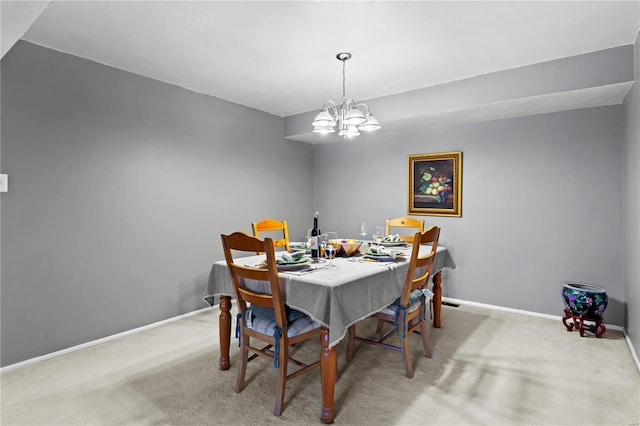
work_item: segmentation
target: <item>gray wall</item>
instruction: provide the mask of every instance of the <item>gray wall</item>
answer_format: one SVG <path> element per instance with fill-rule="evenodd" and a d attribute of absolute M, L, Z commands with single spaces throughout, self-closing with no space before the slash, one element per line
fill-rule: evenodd
<path fill-rule="evenodd" d="M 624 147 L 625 169 L 624 181 L 625 185 L 624 202 L 624 213 L 625 235 L 624 247 L 625 257 L 625 294 L 627 305 L 626 331 L 638 357 L 640 353 L 640 184 L 640 123 L 640 84 L 637 80 L 640 76 L 640 32 L 634 46 L 635 54 L 635 68 L 636 82 L 625 99 L 625 143 Z"/>
<path fill-rule="evenodd" d="M 628 300 L 638 294 L 638 273 L 623 274 L 623 178 L 629 193 L 637 179 L 637 174 L 638 121 L 638 85 L 623 106 L 597 108 L 441 128 L 394 135 L 364 136 L 353 141 L 314 146 L 282 139 L 283 119 L 20 41 L 2 60 L 2 172 L 10 175 L 10 192 L 1 195 L 2 366 L 204 307 L 201 299 L 211 262 L 222 257 L 218 234 L 238 229 L 249 230 L 249 221 L 267 216 L 288 218 L 293 239 L 307 230 L 313 210 L 320 210 L 322 230 L 335 230 L 346 236 L 357 236 L 359 221 L 383 225 L 384 218 L 407 214 L 407 154 L 463 150 L 463 198 L 461 218 L 423 216 L 429 224 L 443 226 L 442 240 L 458 262 L 458 270 L 445 272 L 444 296 L 556 315 L 562 314 L 561 287 L 563 280 L 592 282 L 607 287 L 611 303 L 605 315 L 606 323 L 623 325 L 625 290 L 630 322 L 638 317 L 638 302 Z M 637 227 L 637 215 L 626 206 L 627 227 Z M 636 157 L 623 175 L 623 151 Z M 638 328 L 628 327 L 631 338 L 637 343 Z"/>
<path fill-rule="evenodd" d="M 364 221 L 371 225 L 384 224 L 384 218 L 407 215 L 407 155 L 451 151 L 463 151 L 462 218 L 423 216 L 427 224 L 442 226 L 441 243 L 450 249 L 459 268 L 445 274 L 444 296 L 554 315 L 562 315 L 561 287 L 566 280 L 594 283 L 607 288 L 610 302 L 604 318 L 607 323 L 623 325 L 624 313 L 622 195 L 623 108 L 619 105 L 440 128 L 399 135 L 366 136 L 356 140 L 316 146 L 314 161 L 314 190 L 317 207 L 321 213 L 323 230 L 336 230 L 342 235 L 356 236 L 359 222 Z"/>
<path fill-rule="evenodd" d="M 250 231 L 250 222 L 264 217 L 287 218 L 294 236 L 306 231 L 312 216 L 312 146 L 283 139 L 281 118 L 20 41 L 2 60 L 1 170 L 10 176 L 10 192 L 2 194 L 1 289 L 1 364 L 6 365 L 202 308 L 205 283 L 212 261 L 223 258 L 219 234 L 239 230 Z"/>

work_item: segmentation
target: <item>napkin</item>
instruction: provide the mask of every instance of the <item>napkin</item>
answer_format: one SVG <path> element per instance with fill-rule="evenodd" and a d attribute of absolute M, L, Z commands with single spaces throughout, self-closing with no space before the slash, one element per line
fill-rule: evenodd
<path fill-rule="evenodd" d="M 389 235 L 384 237 L 382 241 L 385 242 L 400 242 L 401 240 L 399 235 L 397 234 L 393 235 Z"/>
<path fill-rule="evenodd" d="M 308 246 L 306 242 L 290 242 L 289 246 L 293 249 L 291 250 L 307 250 L 308 248 Z"/>
<path fill-rule="evenodd" d="M 386 249 L 385 247 L 381 246 L 370 246 L 368 250 L 369 253 L 375 255 L 382 255 L 392 257 L 390 258 L 395 259 L 397 255 L 397 252 L 393 250 Z"/>
<path fill-rule="evenodd" d="M 276 264 L 285 264 L 297 262 L 301 260 L 305 253 L 305 251 L 298 251 L 291 253 L 284 251 L 276 255 Z"/>

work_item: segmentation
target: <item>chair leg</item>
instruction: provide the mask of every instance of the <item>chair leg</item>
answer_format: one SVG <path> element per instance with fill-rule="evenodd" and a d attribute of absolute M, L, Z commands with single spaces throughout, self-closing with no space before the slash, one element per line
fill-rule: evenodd
<path fill-rule="evenodd" d="M 405 373 L 408 378 L 412 378 L 414 374 L 409 345 L 409 337 L 411 333 L 407 333 L 403 339 L 402 346 L 402 350 L 405 367 Z"/>
<path fill-rule="evenodd" d="M 249 351 L 247 349 L 250 343 L 250 336 L 246 335 L 242 330 L 241 335 L 240 365 L 239 366 L 237 379 L 235 392 L 239 393 L 244 389 L 245 383 L 244 385 L 246 373 L 247 368 Z"/>
<path fill-rule="evenodd" d="M 347 357 L 347 361 L 351 361 L 353 358 L 355 350 L 356 325 L 354 324 L 348 328 L 348 335 L 347 354 L 346 352 Z"/>
<path fill-rule="evenodd" d="M 376 332 L 376 341 L 380 341 L 382 334 L 383 329 L 384 321 L 380 319 L 378 319 L 378 322 Z"/>
<path fill-rule="evenodd" d="M 281 339 L 280 344 L 278 358 L 278 380 L 276 398 L 274 413 L 276 416 L 280 416 L 283 412 L 284 402 L 285 387 L 287 379 L 288 353 L 289 348 L 288 343 L 285 339 Z"/>
<path fill-rule="evenodd" d="M 421 320 L 420 325 L 420 332 L 426 357 L 428 358 L 432 358 L 432 348 L 429 340 L 426 322 Z"/>

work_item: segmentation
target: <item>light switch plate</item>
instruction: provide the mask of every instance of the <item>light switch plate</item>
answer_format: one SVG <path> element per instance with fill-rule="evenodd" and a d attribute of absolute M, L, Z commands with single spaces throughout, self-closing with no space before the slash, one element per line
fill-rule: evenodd
<path fill-rule="evenodd" d="M 6 174 L 0 174 L 0 192 L 7 192 L 8 190 L 8 175 Z"/>

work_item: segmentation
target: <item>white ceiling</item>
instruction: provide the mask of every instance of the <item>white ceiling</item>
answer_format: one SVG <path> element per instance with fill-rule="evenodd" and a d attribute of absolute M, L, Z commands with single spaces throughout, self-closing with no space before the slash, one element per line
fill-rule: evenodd
<path fill-rule="evenodd" d="M 463 2 L 425 1 L 416 2 L 252 1 L 164 1 L 54 1 L 48 4 L 22 37 L 27 41 L 281 116 L 287 116 L 320 108 L 325 98 L 339 100 L 342 86 L 341 64 L 334 55 L 341 51 L 350 51 L 354 56 L 347 64 L 347 95 L 358 100 L 365 100 L 502 70 L 633 43 L 640 27 L 640 1 L 541 2 L 537 1 L 492 2 L 482 1 Z M 3 0 L 2 33 L 4 38 L 8 11 Z"/>

